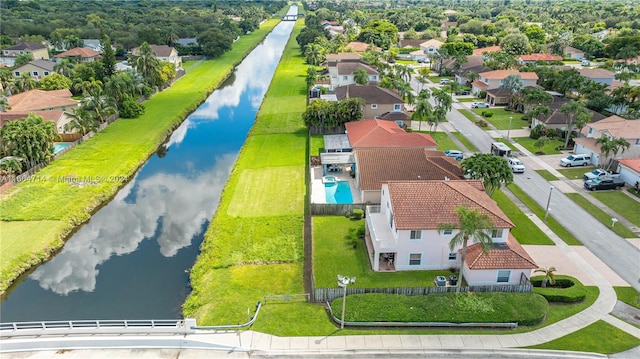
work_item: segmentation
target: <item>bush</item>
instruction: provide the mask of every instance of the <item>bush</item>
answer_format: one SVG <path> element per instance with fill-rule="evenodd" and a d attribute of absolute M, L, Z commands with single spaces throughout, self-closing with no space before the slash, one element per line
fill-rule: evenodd
<path fill-rule="evenodd" d="M 477 96 L 479 98 L 486 98 L 486 91 L 480 91 Z"/>
<path fill-rule="evenodd" d="M 490 118 L 493 116 L 493 113 L 488 111 L 483 111 L 482 114 L 483 117 Z"/>
<path fill-rule="evenodd" d="M 586 296 L 586 292 L 583 285 L 574 278 L 566 276 L 558 276 L 554 285 L 547 284 L 547 288 L 541 288 L 543 276 L 531 277 L 531 282 L 534 287 L 534 292 L 539 294 L 546 298 L 548 302 L 571 303 L 582 302 Z"/>
<path fill-rule="evenodd" d="M 361 209 L 354 209 L 352 213 L 352 218 L 358 220 L 362 219 L 364 215 L 364 211 Z"/>
<path fill-rule="evenodd" d="M 544 136 L 550 137 L 549 134 L 550 133 L 554 131 L 548 131 L 546 127 L 540 124 L 536 126 L 530 131 L 530 138 L 533 139 L 537 139 Z"/>
<path fill-rule="evenodd" d="M 143 114 L 144 114 L 145 110 L 144 105 L 137 103 L 134 99 L 129 98 L 125 100 L 120 104 L 119 109 L 119 113 L 120 117 L 125 118 L 136 118 Z"/>
<path fill-rule="evenodd" d="M 474 122 L 480 127 L 487 127 L 488 125 L 487 121 L 481 119 Z"/>

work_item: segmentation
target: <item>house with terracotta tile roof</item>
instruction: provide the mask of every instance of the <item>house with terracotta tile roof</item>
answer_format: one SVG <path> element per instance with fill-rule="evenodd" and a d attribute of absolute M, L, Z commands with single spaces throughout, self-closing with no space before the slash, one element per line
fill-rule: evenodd
<path fill-rule="evenodd" d="M 640 183 L 640 157 L 635 158 L 625 158 L 618 160 L 618 166 L 617 171 L 620 175 L 621 180 L 622 179 L 630 186 L 637 188 Z"/>
<path fill-rule="evenodd" d="M 509 232 L 515 226 L 491 198 L 485 192 L 481 181 L 441 180 L 439 181 L 392 181 L 382 184 L 380 205 L 367 206 L 366 212 L 365 239 L 372 268 L 376 271 L 431 270 L 442 270 L 458 268 L 469 285 L 519 284 L 523 276 L 529 278 L 532 269 L 539 267 Z M 456 233 L 456 229 L 439 232 L 437 227 L 443 223 L 458 223 L 459 219 L 454 210 L 459 206 L 478 210 L 489 217 L 495 228 L 486 230 L 494 242 L 486 254 L 472 238 L 467 248 L 465 263 L 460 262 L 461 245 L 450 251 L 449 242 Z"/>
<path fill-rule="evenodd" d="M 370 83 L 377 83 L 379 79 L 379 74 L 377 70 L 365 62 L 363 61 L 327 61 L 327 69 L 330 80 L 331 90 L 337 87 L 355 84 L 355 71 L 360 68 L 364 69 L 367 74 Z"/>
<path fill-rule="evenodd" d="M 520 72 L 516 70 L 494 70 L 480 73 L 477 81 L 472 82 L 472 93 L 477 94 L 481 91 L 486 91 L 500 88 L 505 78 L 510 75 L 519 75 L 523 83 L 523 87 L 532 86 L 530 87 L 536 86 L 538 78 L 537 74 L 534 72 Z"/>
<path fill-rule="evenodd" d="M 491 46 L 482 48 L 478 48 L 473 50 L 473 55 L 483 55 L 486 53 L 490 53 L 497 52 L 501 51 L 502 47 L 497 45 L 495 46 Z"/>
<path fill-rule="evenodd" d="M 350 51 L 360 53 L 366 52 L 369 48 L 371 45 L 373 51 L 381 51 L 381 48 L 372 45 L 366 44 L 368 43 L 354 41 L 347 44 L 344 48 L 345 51 Z"/>
<path fill-rule="evenodd" d="M 70 59 L 78 63 L 89 62 L 93 62 L 101 58 L 101 52 L 93 50 L 89 48 L 83 47 L 77 47 L 72 49 L 71 49 L 56 55 L 53 57 L 59 60 L 65 58 Z"/>
<path fill-rule="evenodd" d="M 555 61 L 561 61 L 563 60 L 562 56 L 559 56 L 546 53 L 534 53 L 536 54 L 524 55 L 519 56 L 517 60 L 520 65 L 531 64 L 543 63 L 547 63 Z"/>
<path fill-rule="evenodd" d="M 409 147 L 435 150 L 437 144 L 431 136 L 425 133 L 407 132 L 396 123 L 388 121 L 374 119 L 372 120 L 353 121 L 345 123 L 346 133 L 350 144 L 353 149 L 364 148 L 387 148 L 392 147 L 409 148 Z"/>
<path fill-rule="evenodd" d="M 70 90 L 66 89 L 47 91 L 35 89 L 10 96 L 7 99 L 12 111 L 22 112 L 43 111 L 48 111 L 59 110 L 68 111 L 73 108 L 78 106 L 79 101 L 73 100 Z"/>
<path fill-rule="evenodd" d="M 54 122 L 56 126 L 56 130 L 58 134 L 69 133 L 68 131 L 65 131 L 65 125 L 71 122 L 71 118 L 67 116 L 66 112 L 62 110 L 51 110 L 49 111 L 16 111 L 0 112 L 0 128 L 4 126 L 7 122 L 21 120 L 27 117 L 31 113 L 42 117 L 46 121 L 50 121 Z"/>
<path fill-rule="evenodd" d="M 613 115 L 597 122 L 589 123 L 583 128 L 581 134 L 586 137 L 579 137 L 574 139 L 575 143 L 574 153 L 579 154 L 587 154 L 591 156 L 591 160 L 594 165 L 598 166 L 607 165 L 608 158 L 599 158 L 602 156 L 600 145 L 596 144 L 596 140 L 604 135 L 612 139 L 623 138 L 630 144 L 629 148 L 623 152 L 618 154 L 617 160 L 625 158 L 635 158 L 640 157 L 640 121 L 636 120 L 628 120 L 616 115 Z"/>
<path fill-rule="evenodd" d="M 410 126 L 411 122 L 411 116 L 405 111 L 405 104 L 402 98 L 395 91 L 370 84 L 368 85 L 353 84 L 334 88 L 337 102 L 349 98 L 362 98 L 365 103 L 363 114 L 364 119 L 386 119 L 395 122 L 404 126 Z"/>
<path fill-rule="evenodd" d="M 356 183 L 357 189 L 360 193 L 360 197 L 364 203 L 379 204 L 382 184 L 390 181 L 423 180 L 464 180 L 463 173 L 459 163 L 452 158 L 446 156 L 443 152 L 417 147 L 409 148 L 390 147 L 386 148 L 356 148 L 355 153 Z"/>
<path fill-rule="evenodd" d="M 24 73 L 29 73 L 31 77 L 38 81 L 54 73 L 54 66 L 57 64 L 53 61 L 45 60 L 33 60 L 23 65 L 13 69 L 12 72 L 14 78 L 18 78 Z"/>
<path fill-rule="evenodd" d="M 47 60 L 49 59 L 49 55 L 47 47 L 45 45 L 36 43 L 28 42 L 22 42 L 13 46 L 3 49 L 0 58 L 0 64 L 4 64 L 8 66 L 14 66 L 16 57 L 22 55 L 31 55 L 34 60 L 42 59 Z"/>

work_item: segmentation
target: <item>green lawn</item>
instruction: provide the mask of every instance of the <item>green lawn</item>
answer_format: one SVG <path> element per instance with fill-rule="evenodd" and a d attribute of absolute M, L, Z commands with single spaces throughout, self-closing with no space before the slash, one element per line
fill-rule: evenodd
<path fill-rule="evenodd" d="M 492 198 L 496 201 L 498 205 L 514 224 L 516 226 L 511 231 L 511 232 L 520 244 L 547 245 L 554 245 L 553 241 L 532 222 L 500 189 L 493 194 Z"/>
<path fill-rule="evenodd" d="M 631 287 L 623 287 L 615 286 L 614 289 L 617 295 L 618 300 L 635 307 L 640 309 L 640 301 L 639 297 L 638 292 L 635 288 Z"/>
<path fill-rule="evenodd" d="M 637 226 L 640 226 L 640 202 L 630 197 L 621 191 L 608 191 L 606 192 L 592 192 L 591 195 L 628 220 Z"/>
<path fill-rule="evenodd" d="M 3 258 L 22 258 L 17 268 L 15 261 L 3 260 L 0 264 L 0 292 L 4 291 L 20 272 L 40 262 L 56 249 L 61 247 L 66 236 L 81 223 L 89 219 L 91 213 L 114 194 L 124 183 L 105 179 L 112 178 L 129 178 L 153 154 L 169 133 L 213 91 L 219 86 L 251 49 L 258 45 L 280 20 L 275 19 L 263 23 L 260 29 L 249 35 L 243 36 L 233 44 L 233 49 L 214 60 L 204 61 L 167 89 L 156 94 L 145 102 L 146 113 L 136 119 L 119 119 L 92 138 L 80 144 L 37 173 L 37 177 L 45 180 L 21 183 L 5 193 L 0 204 L 0 221 L 12 222 L 10 236 L 2 235 Z M 68 181 L 60 180 L 70 176 L 93 178 L 106 178 L 93 186 L 70 186 Z M 39 228 L 41 221 L 53 221 L 54 225 L 49 228 Z M 29 245 L 13 245 L 13 243 L 32 243 Z"/>
<path fill-rule="evenodd" d="M 479 120 L 479 118 L 473 113 L 468 110 L 463 109 L 457 110 L 474 124 L 477 123 Z M 481 128 L 485 129 L 489 129 L 488 125 L 484 127 Z"/>
<path fill-rule="evenodd" d="M 432 136 L 437 143 L 438 144 L 437 149 L 438 150 L 444 151 L 450 149 L 454 149 L 459 150 L 458 146 L 448 137 L 446 133 L 442 132 L 433 132 L 435 133 L 425 132 Z"/>
<path fill-rule="evenodd" d="M 480 152 L 478 148 L 461 133 L 459 132 L 452 132 L 452 133 L 469 151 L 476 152 Z"/>
<path fill-rule="evenodd" d="M 185 316 L 195 317 L 201 325 L 239 323 L 247 321 L 247 308 L 252 308 L 265 295 L 303 293 L 303 223 L 308 136 L 300 116 L 305 108 L 304 76 L 306 68 L 295 38 L 304 25 L 301 19 L 296 24 L 257 117 L 226 185 L 216 213 L 206 233 L 199 257 L 191 272 L 192 293 L 187 299 L 183 311 Z M 283 311 L 270 309 L 268 314 L 275 322 L 261 321 L 266 329 L 281 323 L 279 316 Z M 319 310 L 307 304 L 306 310 L 291 315 L 298 316 Z M 320 145 L 319 139 L 314 138 L 315 147 Z"/>
<path fill-rule="evenodd" d="M 549 181 L 553 181 L 560 180 L 550 172 L 547 170 L 536 170 L 537 173 L 546 180 Z"/>
<path fill-rule="evenodd" d="M 501 130 L 516 129 L 520 129 L 528 126 L 528 122 L 523 120 L 522 121 L 523 114 L 519 113 L 506 111 L 502 108 L 483 108 L 481 109 L 473 109 L 472 111 L 479 115 L 480 115 L 484 112 L 488 112 L 494 115 L 491 117 L 486 117 L 482 116 L 483 119 L 493 125 L 496 129 Z M 512 117 L 511 126 L 509 123 Z"/>
<path fill-rule="evenodd" d="M 474 102 L 478 101 L 478 98 L 472 97 L 457 97 L 457 101 L 460 102 Z"/>
<path fill-rule="evenodd" d="M 524 147 L 529 151 L 534 154 L 538 154 L 538 152 L 542 152 L 546 155 L 557 154 L 563 153 L 555 149 L 558 147 L 563 145 L 563 141 L 556 139 L 550 140 L 549 143 L 540 149 L 534 146 L 536 140 L 528 137 L 518 137 L 512 139 Z"/>
<path fill-rule="evenodd" d="M 559 172 L 567 178 L 570 179 L 582 179 L 585 173 L 592 171 L 596 167 L 592 166 L 583 166 L 585 167 L 571 168 L 566 168 L 558 169 L 558 173 Z"/>
<path fill-rule="evenodd" d="M 611 216 L 590 202 L 579 193 L 566 193 L 567 196 L 579 205 L 588 212 L 595 218 L 607 227 L 611 227 Z M 617 223 L 612 229 L 614 232 L 623 238 L 635 238 L 638 236 L 628 228 L 620 223 Z"/>
<path fill-rule="evenodd" d="M 640 339 L 637 338 L 601 320 L 600 320 L 578 331 L 546 343 L 534 346 L 527 347 L 533 349 L 544 349 L 592 352 L 606 354 L 611 354 L 625 351 L 640 345 Z"/>
<path fill-rule="evenodd" d="M 538 204 L 515 184 L 511 184 L 507 186 L 509 190 L 525 204 L 537 216 L 541 219 L 544 219 L 545 212 L 545 208 L 543 208 Z M 546 223 L 548 227 L 566 243 L 570 245 L 582 245 L 582 243 L 559 223 L 555 220 L 551 214 L 550 214 L 547 219 Z"/>

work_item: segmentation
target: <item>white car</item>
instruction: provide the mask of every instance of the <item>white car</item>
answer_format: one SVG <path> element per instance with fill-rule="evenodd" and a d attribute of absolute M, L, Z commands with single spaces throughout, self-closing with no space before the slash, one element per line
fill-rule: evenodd
<path fill-rule="evenodd" d="M 508 160 L 508 164 L 514 173 L 524 173 L 525 171 L 525 167 L 524 165 L 519 159 L 515 158 L 509 158 Z"/>
<path fill-rule="evenodd" d="M 488 103 L 484 102 L 474 102 L 471 104 L 471 108 L 488 108 L 491 106 Z"/>
<path fill-rule="evenodd" d="M 450 83 L 450 80 L 449 79 L 441 79 L 440 82 L 441 86 L 442 85 Z"/>

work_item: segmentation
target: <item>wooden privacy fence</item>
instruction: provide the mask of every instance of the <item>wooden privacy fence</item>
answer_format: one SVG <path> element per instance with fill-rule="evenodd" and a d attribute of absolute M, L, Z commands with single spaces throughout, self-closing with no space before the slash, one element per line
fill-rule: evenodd
<path fill-rule="evenodd" d="M 315 203 L 311 203 L 311 215 L 338 215 L 342 216 L 347 214 L 353 212 L 354 209 L 360 209 L 364 211 L 366 204 L 331 204 Z"/>
<path fill-rule="evenodd" d="M 355 294 L 378 293 L 406 295 L 416 295 L 439 294 L 457 291 L 455 286 L 448 286 L 446 287 L 406 287 L 384 288 L 355 288 L 349 287 L 346 289 L 347 295 Z M 532 291 L 532 285 L 530 284 L 506 285 L 474 286 L 460 287 L 461 292 L 507 292 L 519 293 Z M 344 289 L 337 287 L 335 288 L 315 288 L 313 295 L 314 302 L 329 302 L 344 295 Z"/>

